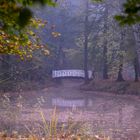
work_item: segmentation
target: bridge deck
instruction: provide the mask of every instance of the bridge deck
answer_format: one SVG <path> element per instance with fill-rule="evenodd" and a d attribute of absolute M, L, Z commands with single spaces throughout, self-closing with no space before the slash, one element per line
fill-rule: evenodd
<path fill-rule="evenodd" d="M 85 77 L 85 73 L 84 70 L 78 70 L 72 69 L 74 70 L 53 70 L 52 72 L 52 76 L 53 78 L 66 77 L 79 77 L 84 78 Z M 92 78 L 92 72 L 90 69 L 88 72 L 88 77 L 91 78 Z"/>

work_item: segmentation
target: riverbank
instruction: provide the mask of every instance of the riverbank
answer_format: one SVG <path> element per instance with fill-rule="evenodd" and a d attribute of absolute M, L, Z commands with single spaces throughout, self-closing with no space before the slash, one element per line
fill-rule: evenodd
<path fill-rule="evenodd" d="M 140 96 L 140 82 L 136 82 L 130 81 L 119 82 L 107 80 L 103 80 L 99 81 L 92 81 L 87 85 L 83 85 L 80 87 L 82 90 L 91 91 L 109 92 L 109 93 L 118 94 L 125 95 L 123 94 L 130 95 L 135 95 Z"/>

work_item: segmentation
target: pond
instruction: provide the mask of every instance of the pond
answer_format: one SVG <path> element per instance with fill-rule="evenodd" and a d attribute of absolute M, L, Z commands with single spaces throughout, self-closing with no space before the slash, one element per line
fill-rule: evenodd
<path fill-rule="evenodd" d="M 56 115 L 58 119 L 58 122 L 62 122 L 62 123 L 66 122 L 71 118 L 75 122 L 80 122 L 87 123 L 86 128 L 90 127 L 88 130 L 90 134 L 103 133 L 110 136 L 112 139 L 129 140 L 136 138 L 136 140 L 140 138 L 140 100 L 137 96 L 122 95 L 118 95 L 107 93 L 103 93 L 90 91 L 86 91 L 80 90 L 80 86 L 83 84 L 83 80 L 73 79 L 68 80 L 68 79 L 61 80 L 61 84 L 48 88 L 42 90 L 37 92 L 37 97 L 32 97 L 32 99 L 26 100 L 23 107 L 19 118 L 20 122 L 24 122 L 24 124 L 31 124 L 28 122 L 37 122 L 42 121 L 40 114 L 40 110 L 43 113 L 46 120 L 50 121 L 54 108 L 56 108 Z"/>

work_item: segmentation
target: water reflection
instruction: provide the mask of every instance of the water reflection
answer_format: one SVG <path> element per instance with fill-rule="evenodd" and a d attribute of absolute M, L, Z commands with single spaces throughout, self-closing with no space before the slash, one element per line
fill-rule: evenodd
<path fill-rule="evenodd" d="M 118 137 L 123 139 L 126 135 L 134 131 L 140 130 L 140 103 L 138 102 L 134 102 L 134 100 L 129 98 L 123 98 L 116 95 L 109 96 L 104 94 L 101 94 L 85 91 L 82 92 L 78 87 L 79 82 L 78 81 L 74 81 L 70 82 L 66 80 L 65 80 L 60 87 L 53 89 L 47 94 L 46 103 L 48 105 L 44 105 L 45 110 L 47 108 L 52 109 L 55 107 L 57 107 L 60 116 L 58 120 L 61 122 L 61 121 L 65 121 L 69 118 L 69 114 L 75 121 L 83 120 L 81 121 L 90 122 L 91 125 L 92 123 L 93 131 L 95 132 L 99 130 L 99 129 L 104 131 L 105 132 L 113 138 Z"/>
<path fill-rule="evenodd" d="M 61 107 L 92 107 L 93 105 L 93 100 L 89 99 L 83 99 L 85 98 L 81 99 L 73 99 L 59 98 L 52 98 L 52 106 Z"/>

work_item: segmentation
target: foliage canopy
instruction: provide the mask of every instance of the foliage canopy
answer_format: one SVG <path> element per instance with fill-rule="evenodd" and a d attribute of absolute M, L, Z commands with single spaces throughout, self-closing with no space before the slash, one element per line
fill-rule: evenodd
<path fill-rule="evenodd" d="M 24 56 L 31 57 L 32 57 L 32 54 L 33 50 L 41 48 L 44 52 L 45 50 L 45 54 L 49 52 L 48 51 L 44 49 L 42 45 L 40 44 L 39 39 L 35 33 L 33 29 L 38 28 L 43 26 L 48 22 L 44 22 L 32 16 L 34 15 L 29 7 L 36 3 L 40 3 L 42 5 L 46 4 L 50 6 L 55 6 L 55 3 L 51 0 L 1 0 L 0 3 L 0 53 L 3 54 L 11 54 L 20 56 L 22 58 L 26 57 Z"/>
<path fill-rule="evenodd" d="M 123 13 L 124 14 L 115 16 L 115 17 L 119 22 L 120 20 L 120 24 L 124 25 L 125 24 L 131 25 L 133 24 L 140 23 L 140 0 L 126 0 L 128 1 L 124 4 L 123 5 L 124 8 Z"/>
<path fill-rule="evenodd" d="M 127 25 L 125 24 L 132 25 L 138 23 L 140 23 L 140 0 L 127 0 L 123 5 L 123 10 L 121 15 L 117 15 L 116 14 L 115 19 L 119 21 L 121 25 Z M 106 0 L 104 0 L 91 0 L 94 2 L 102 2 Z"/>

